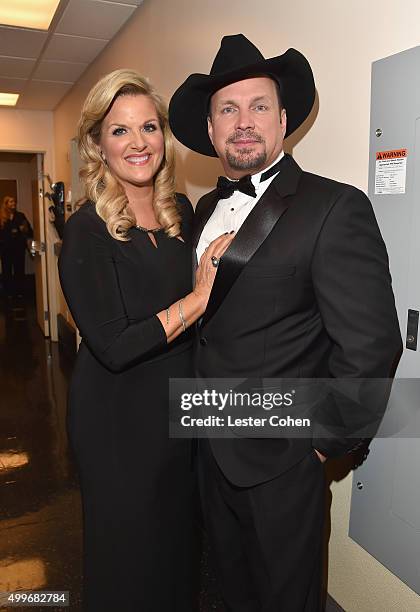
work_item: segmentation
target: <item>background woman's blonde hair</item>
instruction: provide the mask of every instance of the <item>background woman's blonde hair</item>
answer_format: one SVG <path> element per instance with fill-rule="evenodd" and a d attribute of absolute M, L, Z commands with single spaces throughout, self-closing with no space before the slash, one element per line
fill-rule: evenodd
<path fill-rule="evenodd" d="M 100 153 L 99 143 L 102 123 L 117 97 L 121 95 L 146 95 L 152 100 L 156 108 L 164 139 L 165 150 L 163 160 L 154 180 L 154 199 L 153 204 L 157 220 L 169 237 L 177 237 L 180 233 L 180 217 L 175 198 L 175 155 L 173 139 L 169 126 L 166 104 L 147 79 L 133 70 L 119 69 L 103 77 L 90 91 L 85 101 L 78 127 L 78 142 L 80 155 L 83 163 L 80 176 L 85 188 L 84 193 L 86 199 L 94 202 L 99 216 L 105 221 L 109 233 L 118 240 L 128 241 L 127 233 L 130 228 L 136 225 L 136 219 L 130 208 L 124 189 L 117 179 L 110 172 Z"/>
<path fill-rule="evenodd" d="M 15 200 L 15 196 L 4 196 L 3 200 L 1 201 L 0 202 L 0 227 L 3 227 L 5 223 L 9 220 L 9 213 L 6 209 L 6 206 L 9 200 Z"/>

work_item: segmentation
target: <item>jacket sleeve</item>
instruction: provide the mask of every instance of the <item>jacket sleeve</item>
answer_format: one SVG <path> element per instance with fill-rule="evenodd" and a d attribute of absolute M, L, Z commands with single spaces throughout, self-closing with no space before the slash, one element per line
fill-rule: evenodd
<path fill-rule="evenodd" d="M 387 252 L 369 199 L 361 191 L 347 185 L 330 209 L 319 236 L 312 262 L 312 279 L 319 310 L 326 330 L 333 344 L 329 359 L 330 377 L 338 379 L 356 379 L 357 392 L 352 398 L 339 393 L 330 395 L 325 407 L 326 412 L 340 411 L 345 423 L 346 417 L 352 424 L 352 432 L 357 431 L 358 419 L 357 410 L 362 416 L 365 409 L 376 415 L 376 429 L 385 409 L 390 390 L 389 377 L 393 376 L 402 352 L 402 343 L 389 270 Z M 315 426 L 313 446 L 327 456 L 339 455 L 357 449 L 363 441 L 354 437 L 324 436 L 325 428 Z M 348 417 L 352 407 L 356 411 Z"/>
<path fill-rule="evenodd" d="M 29 239 L 33 238 L 33 229 L 29 221 L 24 214 L 24 218 L 27 224 L 28 228 L 27 235 L 25 236 Z"/>
<path fill-rule="evenodd" d="M 166 347 L 167 341 L 165 332 L 157 316 L 153 315 L 145 320 L 129 321 L 125 309 L 112 252 L 112 238 L 104 234 L 92 219 L 80 212 L 74 214 L 66 223 L 61 254 L 59 260 L 59 272 L 62 289 L 70 310 L 82 337 L 91 351 L 100 362 L 111 371 L 118 372 Z"/>
<path fill-rule="evenodd" d="M 33 238 L 33 230 L 31 225 L 24 213 L 19 212 L 19 217 L 18 222 L 19 226 L 23 225 L 25 228 L 23 232 L 22 233 L 26 239 L 30 239 Z"/>

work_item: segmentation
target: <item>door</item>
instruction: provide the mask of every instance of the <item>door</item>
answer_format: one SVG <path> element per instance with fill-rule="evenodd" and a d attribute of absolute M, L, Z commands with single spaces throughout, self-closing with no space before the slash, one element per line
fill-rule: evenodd
<path fill-rule="evenodd" d="M 0 203 L 3 201 L 4 197 L 9 196 L 14 197 L 17 202 L 17 180 L 0 179 Z"/>
<path fill-rule="evenodd" d="M 34 236 L 32 244 L 32 253 L 34 256 L 34 264 L 36 297 L 37 322 L 46 338 L 50 336 L 48 296 L 47 271 L 45 215 L 45 210 L 43 176 L 43 154 L 37 152 L 31 165 L 33 169 L 32 188 L 33 224 Z"/>

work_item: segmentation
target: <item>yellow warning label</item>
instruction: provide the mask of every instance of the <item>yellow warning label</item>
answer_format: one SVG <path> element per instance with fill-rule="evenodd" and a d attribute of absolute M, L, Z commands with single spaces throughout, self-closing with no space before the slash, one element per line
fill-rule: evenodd
<path fill-rule="evenodd" d="M 390 159 L 403 158 L 407 157 L 407 149 L 400 149 L 398 150 L 380 151 L 376 152 L 376 160 L 383 160 Z"/>

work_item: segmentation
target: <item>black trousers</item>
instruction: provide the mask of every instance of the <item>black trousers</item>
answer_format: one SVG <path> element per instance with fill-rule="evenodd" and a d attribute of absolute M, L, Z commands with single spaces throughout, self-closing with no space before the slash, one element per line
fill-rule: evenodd
<path fill-rule="evenodd" d="M 225 604 L 229 612 L 319 612 L 321 608 L 322 550 L 323 534 L 325 487 L 324 468 L 314 451 L 286 472 L 271 481 L 249 488 L 236 487 L 226 479 L 215 460 L 208 440 L 200 440 L 199 453 L 199 473 L 204 519 L 210 542 Z"/>
<path fill-rule="evenodd" d="M 6 295 L 15 295 L 23 292 L 24 288 L 25 268 L 25 247 L 21 248 L 5 249 L 1 254 L 2 273 L 4 289 Z"/>

